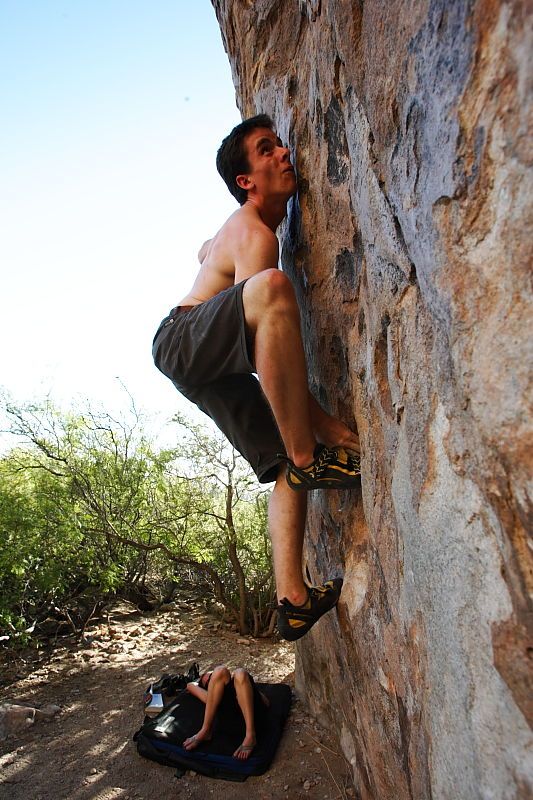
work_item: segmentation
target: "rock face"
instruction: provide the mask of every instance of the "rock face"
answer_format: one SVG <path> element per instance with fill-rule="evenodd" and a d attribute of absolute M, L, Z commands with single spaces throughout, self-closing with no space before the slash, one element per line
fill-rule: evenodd
<path fill-rule="evenodd" d="M 362 446 L 362 493 L 322 492 L 312 497 L 306 551 L 308 572 L 313 581 L 344 573 L 345 583 L 338 614 L 329 614 L 298 646 L 299 689 L 321 722 L 337 730 L 360 796 L 374 800 L 502 798 L 526 797 L 533 788 L 532 740 L 531 617 L 532 563 L 525 532 L 531 524 L 531 419 L 526 402 L 533 335 L 527 227 L 531 228 L 531 142 L 527 136 L 529 96 L 527 60 L 533 50 L 525 0 L 299 0 L 213 0 L 243 116 L 269 112 L 292 153 L 301 186 L 281 233 L 283 266 L 298 289 L 313 392 L 325 407 L 359 429 Z"/>

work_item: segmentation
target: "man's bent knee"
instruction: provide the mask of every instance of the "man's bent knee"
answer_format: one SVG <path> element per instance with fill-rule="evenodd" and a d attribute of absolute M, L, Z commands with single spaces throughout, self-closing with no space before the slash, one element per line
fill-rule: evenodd
<path fill-rule="evenodd" d="M 283 272 L 278 269 L 267 269 L 249 278 L 244 288 L 243 298 L 245 302 L 247 296 L 254 302 L 260 302 L 265 308 L 269 308 L 275 303 L 280 301 L 287 302 L 295 302 L 295 296 L 293 287 L 290 280 Z"/>

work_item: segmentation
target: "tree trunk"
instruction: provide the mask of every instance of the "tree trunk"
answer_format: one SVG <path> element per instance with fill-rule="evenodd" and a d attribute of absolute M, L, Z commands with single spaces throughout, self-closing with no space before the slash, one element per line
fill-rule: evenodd
<path fill-rule="evenodd" d="M 246 578 L 238 556 L 237 545 L 237 537 L 234 523 L 232 510 L 233 496 L 233 488 L 230 482 L 226 489 L 226 528 L 228 539 L 228 550 L 230 561 L 236 576 L 238 585 L 239 603 L 238 618 L 239 630 L 242 635 L 246 634 L 250 631 L 246 620 L 247 604 Z"/>

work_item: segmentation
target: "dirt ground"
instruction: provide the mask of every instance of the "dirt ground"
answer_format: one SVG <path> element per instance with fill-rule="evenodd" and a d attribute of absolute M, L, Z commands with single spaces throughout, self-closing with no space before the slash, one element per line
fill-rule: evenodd
<path fill-rule="evenodd" d="M 142 693 L 148 684 L 165 672 L 177 673 L 198 661 L 202 670 L 225 662 L 231 669 L 243 665 L 259 681 L 288 683 L 294 688 L 294 646 L 267 639 L 242 638 L 229 628 L 220 625 L 199 606 L 182 605 L 144 618 L 127 606 L 118 607 L 106 622 L 87 628 L 85 642 L 64 639 L 38 657 L 33 650 L 11 659 L 5 653 L 1 660 L 0 702 L 26 703 L 40 708 L 51 702 L 61 707 L 61 712 L 50 721 L 40 721 L 0 742 L 0 800 L 173 800 L 177 797 L 187 800 L 243 800 L 252 796 L 257 800 L 285 799 L 330 800 L 355 798 L 349 768 L 333 737 L 314 722 L 296 697 L 275 760 L 267 773 L 240 784 L 211 779 L 189 772 L 177 780 L 172 769 L 139 757 L 131 737 L 143 720 Z"/>

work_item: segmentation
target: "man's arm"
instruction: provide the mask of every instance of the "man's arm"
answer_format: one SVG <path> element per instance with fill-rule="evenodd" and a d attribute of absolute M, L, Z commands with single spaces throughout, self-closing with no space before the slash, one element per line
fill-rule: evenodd
<path fill-rule="evenodd" d="M 240 282 L 264 270 L 278 268 L 279 248 L 278 240 L 275 234 L 264 225 L 248 228 L 239 239 L 235 247 L 234 255 L 235 271 L 235 284 Z"/>

